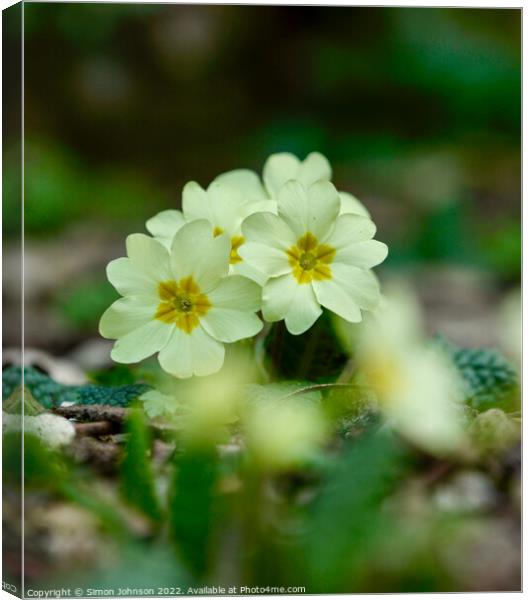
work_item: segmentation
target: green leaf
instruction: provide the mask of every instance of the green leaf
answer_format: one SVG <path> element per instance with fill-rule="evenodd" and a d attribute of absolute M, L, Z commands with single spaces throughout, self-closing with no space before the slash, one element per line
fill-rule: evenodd
<path fill-rule="evenodd" d="M 496 407 L 506 410 L 515 410 L 518 401 L 517 394 L 519 385 L 517 373 L 511 364 L 497 350 L 480 348 L 470 349 L 460 348 L 443 339 L 439 339 L 438 342 L 452 359 L 466 384 L 466 404 L 480 412 Z"/>
<path fill-rule="evenodd" d="M 43 443 L 36 435 L 19 432 L 6 432 L 3 437 L 3 472 L 4 482 L 9 482 L 16 485 L 20 484 L 23 476 L 26 489 L 32 489 L 48 488 L 59 486 L 64 480 L 66 476 L 65 467 L 61 456 Z M 22 474 L 22 463 L 24 467 Z"/>
<path fill-rule="evenodd" d="M 128 537 L 128 530 L 126 524 L 114 506 L 94 493 L 93 488 L 85 482 L 85 473 L 78 473 L 73 465 L 60 453 L 51 449 L 36 436 L 30 433 L 8 432 L 3 435 L 3 483 L 18 487 L 22 481 L 22 462 L 24 466 L 23 472 L 25 491 L 45 491 L 63 498 L 80 506 L 91 512 L 100 521 L 101 525 L 117 536 Z"/>
<path fill-rule="evenodd" d="M 345 437 L 358 437 L 368 430 L 377 428 L 380 424 L 382 419 L 376 395 L 367 385 L 352 384 L 343 384 L 330 388 L 325 399 L 325 406 L 330 417 L 337 425 L 338 432 Z"/>
<path fill-rule="evenodd" d="M 3 412 L 15 415 L 36 416 L 46 411 L 39 402 L 37 402 L 28 389 L 24 389 L 20 387 L 15 390 L 3 403 Z"/>
<path fill-rule="evenodd" d="M 309 530 L 306 538 L 302 542 L 307 563 L 306 568 L 312 579 L 311 593 L 349 592 L 354 588 L 354 572 L 367 552 L 374 544 L 382 530 L 384 521 L 381 511 L 381 504 L 393 490 L 398 479 L 401 475 L 404 455 L 394 439 L 381 433 L 365 436 L 355 443 L 347 445 L 345 452 L 308 516 Z"/>
<path fill-rule="evenodd" d="M 120 386 L 110 387 L 95 385 L 78 386 L 76 389 L 76 402 L 80 404 L 103 404 L 113 406 L 128 406 L 142 394 L 151 388 L 146 384 L 130 384 Z"/>
<path fill-rule="evenodd" d="M 143 411 L 137 408 L 132 408 L 127 423 L 127 430 L 129 434 L 124 457 L 121 466 L 121 493 L 126 502 L 134 506 L 154 521 L 160 520 L 161 512 L 156 494 L 154 477 L 150 460 L 150 453 L 151 441 L 150 434 Z"/>
<path fill-rule="evenodd" d="M 105 564 L 102 560 L 95 570 L 85 567 L 72 571 L 71 576 L 60 583 L 72 588 L 79 587 L 86 589 L 90 588 L 94 590 L 116 590 L 120 588 L 128 588 L 132 590 L 143 590 L 146 595 L 149 588 L 156 590 L 163 588 L 170 590 L 180 589 L 180 593 L 184 594 L 188 587 L 193 583 L 189 574 L 174 557 L 172 552 L 163 539 L 156 540 L 152 543 L 142 543 L 134 539 L 124 539 L 118 545 L 114 539 L 113 552 L 111 564 Z"/>
<path fill-rule="evenodd" d="M 214 490 L 218 475 L 218 469 L 217 458 L 214 450 L 206 449 L 187 449 L 178 458 L 170 498 L 170 527 L 171 537 L 183 562 L 198 576 L 206 572 L 211 560 L 212 535 L 213 531 L 215 497 Z"/>
<path fill-rule="evenodd" d="M 114 406 L 128 406 L 139 396 L 152 387 L 150 385 L 138 383 L 112 387 L 97 385 L 70 386 L 58 383 L 40 370 L 30 367 L 24 367 L 24 384 L 30 391 L 33 396 L 43 407 L 48 409 L 59 405 L 64 402 L 71 402 L 81 404 L 104 404 Z M 4 399 L 9 398 L 15 389 L 21 385 L 22 375 L 22 369 L 18 366 L 12 366 L 4 369 L 2 374 L 3 394 Z"/>

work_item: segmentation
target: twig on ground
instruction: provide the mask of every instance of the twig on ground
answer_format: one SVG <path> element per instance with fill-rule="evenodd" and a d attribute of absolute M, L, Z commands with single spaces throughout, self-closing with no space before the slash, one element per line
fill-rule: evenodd
<path fill-rule="evenodd" d="M 109 421 L 112 423 L 122 423 L 126 418 L 128 414 L 128 409 L 120 407 L 115 407 L 98 404 L 92 405 L 82 405 L 62 406 L 54 409 L 55 413 L 67 418 L 71 418 L 89 422 L 100 421 Z"/>
<path fill-rule="evenodd" d="M 109 435 L 116 432 L 116 424 L 108 420 L 103 420 L 105 421 L 100 421 L 84 423 L 76 423 L 74 424 L 77 436 L 93 436 L 97 437 L 100 436 Z"/>
<path fill-rule="evenodd" d="M 67 450 L 74 460 L 81 463 L 89 463 L 94 465 L 100 470 L 105 473 L 112 473 L 115 471 L 120 453 L 119 445 L 98 440 L 92 437 L 83 436 L 75 439 L 73 443 L 69 446 Z"/>

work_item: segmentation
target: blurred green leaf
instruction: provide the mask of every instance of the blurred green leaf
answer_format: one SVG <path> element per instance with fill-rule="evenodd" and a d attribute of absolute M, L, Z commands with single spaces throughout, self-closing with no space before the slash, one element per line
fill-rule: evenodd
<path fill-rule="evenodd" d="M 438 336 L 435 341 L 449 356 L 459 371 L 466 385 L 466 404 L 480 412 L 493 408 L 514 411 L 519 408 L 519 381 L 517 371 L 502 354 L 496 350 L 483 348 L 460 348 L 444 338 Z"/>
<path fill-rule="evenodd" d="M 99 497 L 88 484 L 89 479 L 86 473 L 79 471 L 62 455 L 56 451 L 52 450 L 33 434 L 16 432 L 8 432 L 3 435 L 3 481 L 11 485 L 17 486 L 21 485 L 22 477 L 21 468 L 24 464 L 24 488 L 26 493 L 42 491 L 46 491 L 76 504 L 88 510 L 99 520 L 102 525 L 118 537 L 127 536 L 127 528 L 117 509 L 113 505 Z"/>
<path fill-rule="evenodd" d="M 457 349 L 453 355 L 453 360 L 460 371 L 469 388 L 467 402 L 472 408 L 482 411 L 495 407 L 513 410 L 517 409 L 518 376 L 514 368 L 499 352 L 489 349 Z"/>
<path fill-rule="evenodd" d="M 154 521 L 158 521 L 161 517 L 161 511 L 156 493 L 154 476 L 150 459 L 151 445 L 151 437 L 144 413 L 141 409 L 134 407 L 130 411 L 126 426 L 129 436 L 127 441 L 124 455 L 121 465 L 121 492 L 124 499 Z"/>
<path fill-rule="evenodd" d="M 347 445 L 343 457 L 338 463 L 309 514 L 308 534 L 302 543 L 307 561 L 306 572 L 310 574 L 311 584 L 308 589 L 312 593 L 349 592 L 357 588 L 354 580 L 355 572 L 383 530 L 384 520 L 381 511 L 381 504 L 393 490 L 398 479 L 402 474 L 404 455 L 394 439 L 385 434 L 378 433 L 365 436 L 355 443 Z"/>
<path fill-rule="evenodd" d="M 204 574 L 210 565 L 215 507 L 215 485 L 218 475 L 218 465 L 215 450 L 207 449 L 187 449 L 177 457 L 175 464 L 175 473 L 170 494 L 169 504 L 171 537 L 183 562 L 189 567 L 194 574 L 200 576 Z"/>
<path fill-rule="evenodd" d="M 143 595 L 149 595 L 148 589 L 154 590 L 153 595 L 157 592 L 159 588 L 164 588 L 168 591 L 162 595 L 170 595 L 170 590 L 180 589 L 182 594 L 186 593 L 187 588 L 192 582 L 191 577 L 182 564 L 175 559 L 174 555 L 165 543 L 139 543 L 135 540 L 126 540 L 116 546 L 116 553 L 110 565 L 103 565 L 95 569 L 84 568 L 71 574 L 66 580 L 60 577 L 60 586 L 80 587 L 104 590 L 114 589 L 117 596 L 119 589 L 143 590 Z M 49 587 L 58 587 L 57 578 L 53 577 L 49 583 Z M 177 595 L 175 590 L 172 595 Z"/>
<path fill-rule="evenodd" d="M 3 436 L 3 476 L 5 481 L 15 485 L 20 485 L 22 480 L 22 464 L 24 468 L 24 484 L 28 489 L 49 488 L 55 489 L 63 483 L 67 475 L 64 464 L 59 454 L 51 450 L 35 435 L 27 433 L 25 435 L 20 432 L 6 432 Z"/>

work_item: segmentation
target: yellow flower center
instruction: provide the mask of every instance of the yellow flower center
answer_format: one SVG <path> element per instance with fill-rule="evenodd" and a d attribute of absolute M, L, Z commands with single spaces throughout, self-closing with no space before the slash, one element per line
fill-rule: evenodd
<path fill-rule="evenodd" d="M 381 401 L 394 395 L 401 388 L 403 381 L 402 371 L 400 366 L 393 358 L 379 354 L 367 356 L 366 364 L 362 365 L 372 387 L 378 395 Z"/>
<path fill-rule="evenodd" d="M 313 280 L 320 280 L 331 279 L 332 275 L 330 267 L 336 253 L 335 249 L 326 244 L 320 244 L 317 239 L 312 233 L 308 232 L 297 240 L 296 244 L 290 247 L 286 252 L 290 266 L 292 267 L 292 273 L 296 279 L 301 284 L 309 283 Z"/>
<path fill-rule="evenodd" d="M 231 245 L 230 258 L 229 263 L 233 265 L 243 261 L 243 259 L 238 255 L 238 250 L 245 241 L 244 237 L 240 235 L 235 235 L 231 237 Z M 213 231 L 213 236 L 216 237 L 224 233 L 223 229 L 217 226 L 216 225 Z"/>
<path fill-rule="evenodd" d="M 198 326 L 200 318 L 206 314 L 211 307 L 211 304 L 207 296 L 201 292 L 200 288 L 191 275 L 178 281 L 170 280 L 158 283 L 158 295 L 161 301 L 156 311 L 155 318 L 170 324 L 174 324 L 186 333 L 189 334 Z"/>
<path fill-rule="evenodd" d="M 230 264 L 236 264 L 244 260 L 239 256 L 238 251 L 241 245 L 245 242 L 245 238 L 242 236 L 232 236 L 231 241 Z"/>

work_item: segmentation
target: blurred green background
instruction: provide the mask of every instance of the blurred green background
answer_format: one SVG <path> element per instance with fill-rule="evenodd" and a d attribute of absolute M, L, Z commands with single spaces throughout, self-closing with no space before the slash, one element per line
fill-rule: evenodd
<path fill-rule="evenodd" d="M 169 5 L 58 4 L 26 3 L 25 7 L 26 255 L 26 343 L 60 354 L 81 349 L 88 339 L 95 340 L 98 317 L 116 295 L 105 279 L 104 268 L 109 260 L 123 254 L 126 234 L 144 230 L 144 221 L 159 210 L 179 206 L 182 184 L 191 179 L 205 185 L 222 171 L 244 167 L 260 171 L 269 153 L 287 150 L 302 156 L 319 149 L 332 161 L 336 186 L 356 194 L 368 207 L 378 225 L 378 238 L 390 244 L 390 255 L 380 274 L 402 273 L 415 280 L 432 321 L 429 327 L 476 344 L 496 341 L 491 315 L 508 289 L 520 283 L 520 160 L 521 10 Z M 5 173 L 4 228 L 8 266 L 5 280 L 6 344 L 15 343 L 17 322 L 9 325 L 19 299 L 9 284 L 9 260 L 17 254 L 16 237 L 20 223 L 17 207 L 15 168 Z M 15 127 L 10 160 L 18 159 Z"/>

